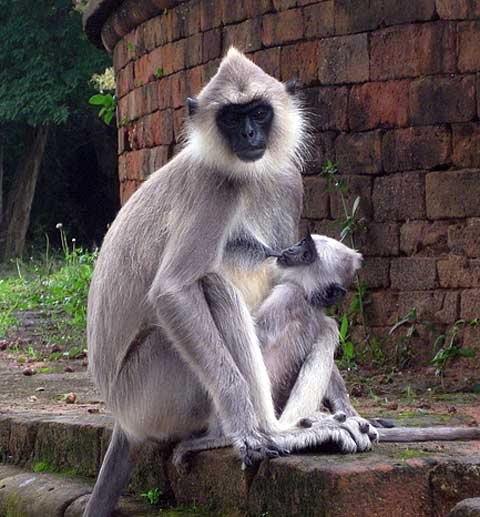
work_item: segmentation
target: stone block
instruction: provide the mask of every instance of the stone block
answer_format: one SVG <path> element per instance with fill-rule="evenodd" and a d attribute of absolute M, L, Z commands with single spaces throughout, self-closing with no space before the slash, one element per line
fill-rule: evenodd
<path fill-rule="evenodd" d="M 141 181 L 133 180 L 128 180 L 128 179 L 120 182 L 120 200 L 122 207 L 138 188 L 141 184 Z"/>
<path fill-rule="evenodd" d="M 253 18 L 245 21 L 239 24 L 230 26 L 223 29 L 223 51 L 226 52 L 232 45 L 244 52 L 253 52 L 258 50 L 262 47 L 261 34 L 261 22 L 260 18 Z"/>
<path fill-rule="evenodd" d="M 318 67 L 318 79 L 321 84 L 353 83 L 367 81 L 369 78 L 368 34 L 364 33 L 323 39 L 318 42 L 318 53 L 317 57 Z"/>
<path fill-rule="evenodd" d="M 448 515 L 448 517 L 480 517 L 480 498 L 475 497 L 465 499 L 455 505 L 451 510 Z"/>
<path fill-rule="evenodd" d="M 172 81 L 170 77 L 164 77 L 155 83 L 157 86 L 157 93 L 158 109 L 163 110 L 168 107 L 172 107 L 172 98 L 171 87 Z"/>
<path fill-rule="evenodd" d="M 280 66 L 281 68 L 281 80 L 286 81 L 292 79 L 297 79 L 306 84 L 310 83 L 316 80 L 318 75 L 318 41 L 308 41 L 308 42 L 293 44 L 281 48 Z"/>
<path fill-rule="evenodd" d="M 426 21 L 431 20 L 435 14 L 435 4 L 434 0 L 424 0 L 412 2 L 400 2 L 397 0 L 383 0 L 384 15 L 383 20 L 386 25 L 395 25 L 409 22 Z"/>
<path fill-rule="evenodd" d="M 185 67 L 190 68 L 196 66 L 200 64 L 204 61 L 203 52 L 203 34 L 199 33 L 189 37 L 185 41 Z"/>
<path fill-rule="evenodd" d="M 475 76 L 455 76 L 442 78 L 438 77 L 424 77 L 412 82 L 410 88 L 410 119 L 413 125 L 428 125 L 442 123 L 462 122 L 472 120 L 476 115 L 475 94 Z"/>
<path fill-rule="evenodd" d="M 463 20 L 465 19 L 476 18 L 480 16 L 480 5 L 478 0 L 435 0 L 437 13 L 441 19 L 458 19 Z"/>
<path fill-rule="evenodd" d="M 186 97 L 197 97 L 203 86 L 203 67 L 199 66 L 188 70 L 185 73 L 186 82 L 185 87 L 185 93 Z M 185 105 L 185 98 L 184 103 Z"/>
<path fill-rule="evenodd" d="M 289 10 L 265 15 L 262 21 L 262 42 L 265 47 L 269 47 L 299 40 L 303 38 L 304 31 L 303 20 L 303 14 L 301 9 L 293 9 Z"/>
<path fill-rule="evenodd" d="M 441 287 L 450 288 L 471 288 L 480 287 L 480 259 L 468 259 L 465 257 L 451 255 L 447 257 L 439 259 L 437 266 L 439 282 Z"/>
<path fill-rule="evenodd" d="M 455 72 L 456 59 L 455 26 L 449 22 L 440 21 L 423 24 L 403 25 L 388 28 L 372 33 L 370 43 L 370 58 L 371 80 L 380 80 L 413 77 L 432 74 Z"/>
<path fill-rule="evenodd" d="M 449 226 L 448 231 L 448 246 L 451 251 L 456 254 L 462 254 L 474 258 L 480 257 L 480 219 L 471 219 L 464 222 Z"/>
<path fill-rule="evenodd" d="M 305 7 L 303 12 L 304 18 L 305 38 L 309 39 L 314 38 L 321 38 L 330 36 L 334 34 L 334 4 L 333 0 L 326 1 Z"/>
<path fill-rule="evenodd" d="M 377 29 L 381 24 L 383 16 L 383 0 L 335 0 L 335 34 L 344 34 L 367 31 Z"/>
<path fill-rule="evenodd" d="M 372 214 L 372 200 L 371 196 L 372 188 L 372 178 L 367 176 L 349 175 L 342 175 L 341 178 L 346 185 L 347 190 L 344 195 L 347 208 L 350 213 L 356 198 L 360 196 L 360 202 L 357 214 L 361 217 L 370 218 Z M 343 205 L 339 193 L 335 192 L 330 192 L 330 212 L 332 218 L 341 220 L 345 219 L 345 215 Z"/>
<path fill-rule="evenodd" d="M 392 259 L 390 270 L 391 288 L 397 290 L 405 291 L 424 290 L 432 289 L 437 286 L 436 275 L 436 259 L 425 257 L 399 257 Z"/>
<path fill-rule="evenodd" d="M 461 167 L 475 167 L 480 168 L 480 123 L 476 122 L 470 122 L 472 123 L 456 124 L 452 124 L 452 148 L 453 146 L 452 159 L 454 164 Z"/>
<path fill-rule="evenodd" d="M 443 171 L 430 173 L 426 175 L 426 207 L 428 217 L 432 219 L 468 217 L 480 216 L 480 204 L 478 201 L 480 198 L 480 171 L 473 169 L 468 169 L 459 171 Z"/>
<path fill-rule="evenodd" d="M 134 88 L 134 64 L 130 62 L 126 67 L 122 69 L 117 73 L 116 86 L 116 94 L 118 98 L 122 97 Z"/>
<path fill-rule="evenodd" d="M 450 159 L 451 139 L 451 134 L 449 128 L 445 126 L 426 126 L 424 127 L 415 127 L 400 129 L 388 130 L 383 137 L 383 167 L 386 172 L 390 172 L 414 169 L 428 169 L 440 166 L 448 163 Z"/>
<path fill-rule="evenodd" d="M 203 32 L 210 29 L 221 26 L 222 21 L 222 17 L 223 13 L 221 9 L 219 9 L 218 0 L 202 0 L 200 3 L 200 30 Z"/>
<path fill-rule="evenodd" d="M 221 29 L 213 29 L 203 33 L 203 50 L 202 52 L 204 61 L 209 61 L 213 59 L 216 59 L 221 57 L 222 46 L 221 41 Z"/>
<path fill-rule="evenodd" d="M 280 47 L 275 47 L 273 48 L 266 49 L 258 51 L 254 55 L 254 62 L 267 73 L 273 77 L 280 78 Z"/>
<path fill-rule="evenodd" d="M 421 219 L 425 217 L 425 197 L 424 172 L 404 172 L 389 176 L 374 179 L 373 193 L 372 197 L 374 209 L 374 214 L 375 220 L 380 222 L 391 221 L 398 221 L 412 219 Z"/>
<path fill-rule="evenodd" d="M 327 190 L 327 183 L 325 179 L 318 177 L 306 177 L 304 180 L 304 203 L 303 216 L 310 219 L 316 219 L 327 218 L 329 215 L 329 196 Z"/>
<path fill-rule="evenodd" d="M 440 254 L 449 252 L 448 242 L 449 222 L 437 221 L 432 222 L 426 221 L 408 221 L 402 225 L 400 232 L 400 250 L 407 255 L 417 255 L 436 256 Z"/>
<path fill-rule="evenodd" d="M 433 291 L 408 291 L 400 292 L 398 300 L 399 310 L 399 315 L 406 315 L 414 307 L 416 311 L 417 319 L 448 324 L 454 323 L 458 318 L 459 293 L 454 291 L 446 291 L 437 290 Z"/>
<path fill-rule="evenodd" d="M 376 174 L 380 172 L 382 168 L 382 160 L 381 133 L 377 131 L 372 132 L 350 133 L 343 133 L 338 136 L 335 142 L 336 154 L 339 169 L 347 174 Z"/>
<path fill-rule="evenodd" d="M 349 98 L 348 115 L 350 129 L 356 131 L 369 129 L 373 129 L 379 127 L 401 127 L 407 125 L 408 121 L 409 89 L 409 81 L 387 81 L 389 82 L 367 83 L 360 85 L 354 85 L 351 89 Z"/>
<path fill-rule="evenodd" d="M 478 50 L 478 42 L 480 39 L 480 21 L 476 20 L 477 21 L 462 22 L 458 24 L 458 68 L 460 72 L 476 71 L 480 71 L 480 53 Z"/>
<path fill-rule="evenodd" d="M 170 145 L 173 141 L 173 111 L 170 109 L 162 111 L 158 111 L 149 116 L 145 117 L 145 147 L 152 147 L 160 145 Z"/>
<path fill-rule="evenodd" d="M 332 87 L 317 87 L 308 89 L 303 91 L 307 99 L 309 107 L 312 107 L 310 114 L 311 122 L 315 129 L 323 131 L 328 130 L 344 130 L 348 129 L 347 120 L 348 88 L 334 86 Z"/>
<path fill-rule="evenodd" d="M 36 437 L 40 423 L 39 418 L 28 416 L 18 416 L 11 420 L 8 447 L 8 456 L 14 463 L 21 464 L 29 464 L 33 457 Z"/>
<path fill-rule="evenodd" d="M 186 85 L 185 81 L 186 77 L 186 72 L 181 71 L 173 75 L 172 75 L 170 79 L 171 107 L 178 108 L 184 105 L 186 97 Z"/>
<path fill-rule="evenodd" d="M 336 133 L 332 131 L 316 133 L 312 136 L 311 157 L 307 162 L 305 167 L 304 174 L 308 175 L 313 174 L 318 174 L 326 164 L 327 160 L 335 161 L 335 145 L 334 145 Z"/>
<path fill-rule="evenodd" d="M 323 219 L 319 220 L 310 221 L 309 229 L 311 233 L 315 233 L 321 235 L 325 235 L 337 239 L 339 238 L 341 230 L 341 226 L 338 220 L 334 220 Z"/>
<path fill-rule="evenodd" d="M 399 255 L 399 225 L 396 223 L 379 223 L 368 221 L 365 232 L 358 232 L 355 237 L 357 248 L 361 251 L 364 256 L 381 256 L 386 257 Z"/>
<path fill-rule="evenodd" d="M 296 6 L 297 3 L 296 0 L 273 0 L 273 6 L 276 11 L 280 11 L 284 10 L 289 9 Z"/>
<path fill-rule="evenodd" d="M 469 320 L 480 319 L 480 289 L 469 289 L 462 292 L 461 297 L 461 308 L 460 315 L 462 319 Z"/>
<path fill-rule="evenodd" d="M 364 261 L 360 274 L 360 278 L 367 288 L 367 289 L 386 288 L 388 287 L 390 282 L 389 278 L 390 258 L 378 257 L 367 257 Z"/>

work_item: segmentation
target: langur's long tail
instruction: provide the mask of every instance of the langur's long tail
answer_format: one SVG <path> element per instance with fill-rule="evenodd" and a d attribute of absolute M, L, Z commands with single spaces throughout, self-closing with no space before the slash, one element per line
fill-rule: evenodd
<path fill-rule="evenodd" d="M 396 427 L 392 428 L 377 428 L 379 435 L 379 442 L 409 442 L 432 441 L 474 440 L 480 440 L 480 427 L 404 427 Z"/>

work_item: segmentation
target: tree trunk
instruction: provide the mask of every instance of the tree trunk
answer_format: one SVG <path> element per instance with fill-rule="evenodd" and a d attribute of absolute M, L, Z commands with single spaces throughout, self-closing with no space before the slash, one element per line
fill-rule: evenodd
<path fill-rule="evenodd" d="M 4 146 L 0 144 L 0 227 L 1 227 L 3 219 L 3 189 L 4 167 Z"/>
<path fill-rule="evenodd" d="M 19 164 L 6 200 L 6 206 L 2 222 L 3 258 L 10 258 L 20 256 L 23 251 L 30 218 L 31 209 L 38 177 L 48 135 L 48 126 L 42 126 L 32 129 L 30 149 L 25 154 Z"/>

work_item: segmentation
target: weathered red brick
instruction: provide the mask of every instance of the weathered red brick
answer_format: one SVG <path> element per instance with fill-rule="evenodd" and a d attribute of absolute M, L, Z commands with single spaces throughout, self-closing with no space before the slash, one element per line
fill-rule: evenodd
<path fill-rule="evenodd" d="M 280 47 L 276 47 L 257 51 L 254 55 L 254 62 L 259 66 L 267 73 L 277 78 L 280 78 Z"/>
<path fill-rule="evenodd" d="M 121 205 L 124 205 L 135 191 L 138 189 L 141 184 L 141 181 L 128 180 L 120 182 L 120 199 Z"/>
<path fill-rule="evenodd" d="M 126 38 L 121 38 L 115 46 L 113 50 L 113 65 L 116 72 L 117 72 L 125 66 L 128 60 L 128 55 L 127 42 Z"/>
<path fill-rule="evenodd" d="M 425 0 L 410 2 L 400 2 L 397 0 L 383 0 L 384 4 L 384 15 L 383 19 L 386 25 L 393 25 L 417 21 L 427 21 L 432 19 L 435 14 L 435 9 L 434 0 Z"/>
<path fill-rule="evenodd" d="M 273 10 L 272 0 L 245 0 L 242 2 L 245 6 L 246 12 L 248 17 L 251 18 L 258 16 Z"/>
<path fill-rule="evenodd" d="M 346 87 L 335 87 L 318 87 L 310 89 L 306 92 L 307 98 L 313 109 L 311 120 L 315 129 L 324 130 L 334 129 L 339 130 L 344 130 L 348 129 L 347 118 L 348 92 Z"/>
<path fill-rule="evenodd" d="M 348 174 L 376 174 L 381 171 L 382 167 L 381 150 L 381 134 L 377 131 L 353 133 L 343 133 L 338 136 L 335 142 L 337 160 L 340 170 Z"/>
<path fill-rule="evenodd" d="M 448 127 L 442 126 L 425 126 L 391 130 L 386 132 L 383 139 L 383 167 L 386 172 L 425 168 L 427 169 L 448 163 L 450 157 L 451 135 Z"/>
<path fill-rule="evenodd" d="M 378 28 L 382 22 L 383 14 L 383 0 L 335 0 L 335 34 L 344 34 L 367 31 Z"/>
<path fill-rule="evenodd" d="M 153 83 L 157 85 L 157 89 L 158 109 L 162 110 L 168 107 L 172 107 L 171 94 L 171 84 L 172 82 L 171 77 L 164 77 L 155 83 Z"/>
<path fill-rule="evenodd" d="M 398 320 L 399 315 L 398 310 L 398 293 L 389 290 L 369 293 L 369 303 L 365 305 L 364 309 L 366 314 L 366 319 L 369 325 L 382 325 L 382 326 L 395 324 Z"/>
<path fill-rule="evenodd" d="M 458 307 L 459 293 L 454 291 L 447 291 L 436 290 L 432 291 L 410 291 L 400 292 L 398 301 L 399 305 L 399 313 L 403 315 L 407 314 L 414 307 L 416 311 L 417 319 L 449 324 L 455 322 L 458 318 Z"/>
<path fill-rule="evenodd" d="M 327 190 L 327 183 L 325 179 L 318 177 L 306 177 L 304 180 L 304 203 L 303 216 L 309 218 L 315 219 L 326 218 L 329 216 L 329 196 Z"/>
<path fill-rule="evenodd" d="M 187 2 L 180 6 L 180 12 L 186 19 L 186 25 L 185 32 L 187 36 L 191 36 L 200 32 L 200 6 L 201 2 L 197 0 L 192 2 Z"/>
<path fill-rule="evenodd" d="M 439 280 L 441 287 L 452 288 L 467 288 L 480 287 L 480 259 L 468 259 L 465 257 L 453 255 L 449 255 L 447 258 L 443 258 L 439 260 L 437 265 Z"/>
<path fill-rule="evenodd" d="M 184 12 L 186 7 L 181 4 L 180 5 L 166 11 L 166 12 L 163 16 L 163 22 L 166 27 L 167 38 L 169 42 L 175 41 L 185 37 L 187 32 L 187 18 Z"/>
<path fill-rule="evenodd" d="M 142 100 L 142 104 L 144 107 L 144 113 L 151 113 L 158 109 L 158 101 L 157 84 L 154 82 L 152 82 L 147 84 L 140 89 L 141 93 Z"/>
<path fill-rule="evenodd" d="M 298 40 L 303 38 L 303 17 L 301 9 L 291 9 L 293 10 L 284 11 L 272 14 L 268 14 L 263 17 L 262 26 L 262 42 L 264 46 L 268 47 Z"/>
<path fill-rule="evenodd" d="M 126 67 L 122 69 L 117 73 L 116 84 L 116 94 L 118 98 L 123 96 L 134 88 L 134 67 L 133 63 L 129 63 Z"/>
<path fill-rule="evenodd" d="M 455 26 L 450 22 L 439 21 L 425 24 L 403 25 L 389 28 L 372 33 L 370 42 L 371 80 L 380 80 L 419 76 L 429 74 L 455 72 L 456 51 L 455 46 Z"/>
<path fill-rule="evenodd" d="M 314 41 L 301 43 L 287 46 L 281 48 L 281 80 L 286 81 L 292 79 L 297 79 L 304 83 L 309 83 L 317 79 L 318 71 L 318 42 Z"/>
<path fill-rule="evenodd" d="M 136 88 L 124 97 L 123 99 L 126 99 L 128 105 L 126 118 L 130 121 L 132 121 L 140 117 L 145 113 L 144 108 L 142 102 L 142 93 L 140 88 Z"/>
<path fill-rule="evenodd" d="M 441 221 L 430 222 L 428 221 L 408 221 L 401 226 L 400 235 L 400 247 L 401 251 L 408 255 L 416 255 L 435 256 L 444 253 L 448 253 L 447 237 L 449 229 L 449 223 Z"/>
<path fill-rule="evenodd" d="M 469 320 L 480 318 L 480 289 L 470 289 L 462 292 L 461 299 L 461 313 L 460 315 L 462 319 Z"/>
<path fill-rule="evenodd" d="M 330 237 L 338 239 L 340 237 L 341 229 L 341 224 L 336 220 L 321 219 L 323 220 L 315 220 L 310 222 L 309 230 L 313 233 L 321 235 L 326 235 Z"/>
<path fill-rule="evenodd" d="M 445 171 L 429 173 L 426 177 L 426 205 L 428 218 L 437 219 L 452 217 L 456 218 L 463 217 L 473 217 L 480 216 L 480 171 L 473 169 L 467 169 L 459 171 Z"/>
<path fill-rule="evenodd" d="M 406 291 L 432 289 L 436 287 L 436 259 L 424 257 L 400 257 L 392 259 L 390 269 L 391 289 Z"/>
<path fill-rule="evenodd" d="M 458 24 L 458 67 L 460 72 L 473 71 L 480 71 L 480 54 L 479 50 L 480 32 L 480 21 L 473 21 L 471 22 L 463 22 Z"/>
<path fill-rule="evenodd" d="M 221 33 L 220 29 L 212 29 L 214 30 L 207 31 L 203 33 L 203 60 L 206 61 L 219 58 L 221 55 Z"/>
<path fill-rule="evenodd" d="M 367 34 L 354 34 L 356 35 L 343 36 L 323 39 L 318 42 L 318 80 L 323 84 L 349 83 L 362 82 L 368 80 L 369 76 L 369 67 L 368 38 Z"/>
<path fill-rule="evenodd" d="M 476 115 L 475 94 L 475 76 L 455 76 L 443 78 L 437 77 L 425 77 L 412 82 L 410 88 L 410 105 L 411 123 L 418 125 L 425 125 L 448 122 L 460 122 L 472 120 Z"/>
<path fill-rule="evenodd" d="M 367 257 L 364 261 L 360 274 L 360 279 L 368 289 L 383 288 L 388 287 L 390 282 L 389 278 L 390 258 L 374 257 Z"/>
<path fill-rule="evenodd" d="M 476 0 L 435 0 L 436 7 L 439 17 L 443 19 L 460 19 L 462 20 L 472 18 L 480 17 L 480 3 Z"/>
<path fill-rule="evenodd" d="M 247 52 L 253 52 L 260 49 L 262 45 L 261 38 L 261 22 L 260 18 L 253 18 L 245 21 L 239 24 L 227 27 L 223 29 L 223 48 L 226 52 L 230 46 L 234 46 L 240 50 Z"/>
<path fill-rule="evenodd" d="M 187 116 L 187 111 L 185 107 L 182 107 L 175 110 L 173 114 L 174 135 L 174 139 L 176 143 L 180 142 L 183 136 L 184 128 L 184 123 Z"/>
<path fill-rule="evenodd" d="M 169 146 L 163 145 L 149 149 L 148 162 L 148 167 L 150 174 L 154 172 L 167 163 L 169 159 Z"/>
<path fill-rule="evenodd" d="M 463 254 L 469 257 L 480 257 L 480 219 L 471 219 L 464 222 L 449 226 L 448 231 L 448 245 L 451 251 L 456 254 Z"/>
<path fill-rule="evenodd" d="M 409 81 L 391 81 L 387 82 L 367 83 L 360 85 L 354 85 L 350 92 L 348 114 L 349 122 L 351 130 L 358 130 L 373 129 L 377 127 L 398 127 L 405 126 L 408 122 L 408 106 L 409 102 L 408 98 L 409 92 L 408 85 Z"/>
<path fill-rule="evenodd" d="M 372 197 L 376 221 L 389 221 L 415 219 L 421 219 L 425 217 L 425 199 L 424 172 L 404 172 L 385 177 L 375 178 Z"/>
<path fill-rule="evenodd" d="M 145 143 L 144 138 L 144 123 L 143 119 L 139 119 L 139 120 L 129 126 L 127 132 L 128 144 L 130 149 L 135 150 L 142 149 Z M 130 158 L 127 160 L 131 160 L 134 155 L 129 153 Z M 128 163 L 127 166 L 128 169 Z"/>
<path fill-rule="evenodd" d="M 201 33 L 191 36 L 185 40 L 185 66 L 188 68 L 201 64 L 203 61 L 203 35 Z"/>
<path fill-rule="evenodd" d="M 399 254 L 399 225 L 396 223 L 377 223 L 369 220 L 364 231 L 358 232 L 355 237 L 357 248 L 366 256 L 395 256 Z"/>
<path fill-rule="evenodd" d="M 305 7 L 304 12 L 305 37 L 309 39 L 312 38 L 320 38 L 330 36 L 334 34 L 334 4 L 333 0 L 326 1 Z"/>
<path fill-rule="evenodd" d="M 171 77 L 171 91 L 172 107 L 177 108 L 183 106 L 185 102 L 186 95 L 185 72 L 182 71 L 175 74 Z"/>
<path fill-rule="evenodd" d="M 231 2 L 227 0 L 223 2 L 224 5 L 222 10 L 223 12 L 223 23 L 226 25 L 241 22 L 247 18 L 247 7 L 245 2 Z"/>
<path fill-rule="evenodd" d="M 305 168 L 304 174 L 308 175 L 313 174 L 317 174 L 325 165 L 328 159 L 333 162 L 335 161 L 335 148 L 334 143 L 336 135 L 332 130 L 327 132 L 321 132 L 314 134 L 311 147 L 311 157 L 308 161 Z"/>
<path fill-rule="evenodd" d="M 341 179 L 347 187 L 347 191 L 344 195 L 348 211 L 351 212 L 355 199 L 360 196 L 360 202 L 357 214 L 362 217 L 370 218 L 372 211 L 372 201 L 371 197 L 372 187 L 372 178 L 368 176 L 348 175 L 342 175 Z M 346 216 L 340 195 L 336 192 L 330 192 L 330 211 L 332 218 L 339 219 L 344 219 Z"/>
<path fill-rule="evenodd" d="M 284 10 L 289 9 L 296 6 L 296 0 L 273 0 L 273 6 L 275 10 L 280 11 Z"/>
<path fill-rule="evenodd" d="M 158 111 L 149 116 L 145 117 L 145 123 L 144 127 L 145 135 L 145 147 L 153 147 L 161 145 L 170 145 L 173 141 L 173 114 L 171 108 L 163 111 Z"/>
<path fill-rule="evenodd" d="M 210 29 L 218 27 L 221 25 L 222 21 L 223 10 L 219 9 L 218 0 L 202 0 L 200 3 L 200 29 L 202 32 Z"/>
<path fill-rule="evenodd" d="M 452 124 L 452 141 L 453 151 L 452 156 L 454 164 L 463 167 L 476 167 L 480 168 L 480 123 L 476 122 L 460 124 Z"/>
<path fill-rule="evenodd" d="M 186 80 L 185 97 L 194 97 L 198 95 L 203 85 L 203 67 L 196 67 L 186 71 Z"/>

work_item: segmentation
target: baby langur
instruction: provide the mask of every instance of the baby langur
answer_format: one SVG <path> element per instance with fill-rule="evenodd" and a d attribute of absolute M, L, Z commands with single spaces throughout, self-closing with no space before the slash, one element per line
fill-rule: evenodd
<path fill-rule="evenodd" d="M 330 406 L 328 398 L 332 393 L 331 378 L 334 361 L 334 355 L 338 342 L 338 329 L 336 321 L 325 314 L 325 308 L 337 303 L 346 293 L 346 289 L 363 261 L 360 254 L 334 239 L 318 235 L 309 235 L 300 242 L 278 254 L 271 252 L 271 257 L 276 255 L 279 281 L 269 296 L 260 307 L 256 315 L 256 323 L 265 363 L 271 380 L 273 397 L 279 421 L 285 424 L 297 424 L 302 427 L 308 427 L 325 418 L 326 414 L 320 411 L 323 404 Z M 442 440 L 463 440 L 480 439 L 480 428 L 442 427 L 408 428 L 402 427 L 374 429 L 350 407 L 348 411 L 350 424 L 356 420 L 361 428 L 366 431 L 372 441 L 391 442 L 408 442 Z M 345 421 L 347 415 L 342 411 L 337 411 L 332 417 L 338 421 Z"/>

